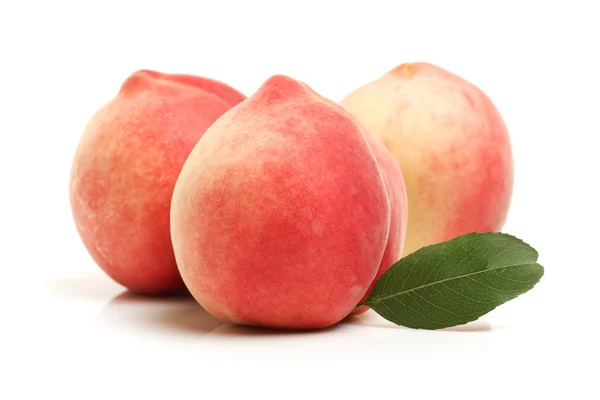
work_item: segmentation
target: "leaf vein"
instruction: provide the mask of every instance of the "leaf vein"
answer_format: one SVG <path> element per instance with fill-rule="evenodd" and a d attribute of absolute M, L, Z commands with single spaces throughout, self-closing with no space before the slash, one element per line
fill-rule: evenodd
<path fill-rule="evenodd" d="M 389 298 L 397 297 L 408 293 L 413 292 L 426 287 L 431 286 L 445 282 L 456 280 L 464 278 L 468 278 L 472 280 L 485 286 L 484 284 L 472 278 L 472 277 L 480 274 L 499 270 L 504 269 L 537 264 L 535 263 L 530 263 L 522 264 L 518 263 L 520 264 L 515 264 L 502 266 L 491 268 L 456 276 L 425 284 L 409 289 L 400 291 L 386 296 L 378 297 L 364 303 L 367 304 L 375 302 L 379 302 L 385 300 Z"/>

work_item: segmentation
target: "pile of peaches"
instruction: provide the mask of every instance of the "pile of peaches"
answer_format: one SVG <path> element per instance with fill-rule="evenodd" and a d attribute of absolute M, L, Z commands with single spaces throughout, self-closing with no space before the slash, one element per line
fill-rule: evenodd
<path fill-rule="evenodd" d="M 82 241 L 97 264 L 113 279 L 136 293 L 162 295 L 188 290 L 207 311 L 226 322 L 293 329 L 322 328 L 336 323 L 350 314 L 363 312 L 365 307 L 355 308 L 368 295 L 378 278 L 401 257 L 427 245 L 441 242 L 468 232 L 498 231 L 505 221 L 511 197 L 513 175 L 510 142 L 504 122 L 490 99 L 478 87 L 443 69 L 426 63 L 404 64 L 349 94 L 339 104 L 318 94 L 305 83 L 280 75 L 271 77 L 249 98 L 222 82 L 196 76 L 139 71 L 128 77 L 115 97 L 92 117 L 81 139 L 73 161 L 70 180 L 70 199 L 74 220 Z"/>

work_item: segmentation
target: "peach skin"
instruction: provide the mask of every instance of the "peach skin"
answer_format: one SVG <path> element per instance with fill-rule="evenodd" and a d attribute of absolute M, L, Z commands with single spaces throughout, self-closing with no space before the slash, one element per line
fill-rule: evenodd
<path fill-rule="evenodd" d="M 503 227 L 509 208 L 513 183 L 513 168 L 510 141 L 506 127 L 497 109 L 488 97 L 474 85 L 443 69 L 426 63 L 402 64 L 383 76 L 349 94 L 341 103 L 351 113 L 390 150 L 400 167 L 405 180 L 408 196 L 409 212 L 407 233 L 404 254 L 410 253 L 424 246 L 444 241 L 469 232 L 497 231 Z"/>
<path fill-rule="evenodd" d="M 222 320 L 243 324 L 292 329 L 324 328 L 338 322 L 349 314 L 365 294 L 378 271 L 387 243 L 390 226 L 390 206 L 385 181 L 360 125 L 340 106 L 320 96 L 304 84 L 284 76 L 273 76 L 255 94 L 225 114 L 211 126 L 185 162 L 174 192 L 171 213 L 172 238 L 179 269 L 188 289 L 205 309 Z"/>
<path fill-rule="evenodd" d="M 376 275 L 368 290 L 361 300 L 361 302 L 365 300 L 371 292 L 377 281 L 383 274 L 384 272 L 401 258 L 406 235 L 408 215 L 408 202 L 406 189 L 401 170 L 390 152 L 377 138 L 363 128 L 363 132 L 380 167 L 384 180 L 390 203 L 390 229 L 386 248 Z M 359 314 L 368 310 L 367 306 L 362 306 L 355 309 L 352 314 Z"/>
<path fill-rule="evenodd" d="M 183 283 L 177 268 L 170 238 L 169 215 L 173 189 L 180 170 L 192 149 L 206 130 L 218 117 L 245 98 L 242 94 L 222 83 L 201 77 L 165 74 L 152 71 L 137 71 L 125 81 L 116 97 L 97 112 L 87 126 L 78 146 L 72 165 L 70 183 L 70 199 L 74 221 L 83 243 L 97 264 L 112 278 L 132 291 L 149 294 L 161 294 L 173 292 L 183 288 Z"/>

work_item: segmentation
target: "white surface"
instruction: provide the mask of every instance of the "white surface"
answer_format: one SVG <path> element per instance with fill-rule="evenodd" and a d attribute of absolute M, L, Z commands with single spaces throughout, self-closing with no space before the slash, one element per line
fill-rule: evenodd
<path fill-rule="evenodd" d="M 2 399 L 39 398 L 185 398 L 273 397 L 290 398 L 521 398 L 553 395 L 580 399 L 597 398 L 598 350 L 598 244 L 599 100 L 598 24 L 592 1 L 548 2 L 408 2 L 317 2 L 244 2 L 216 1 L 147 5 L 122 2 L 6 2 L 0 4 L 0 200 L 1 264 L 0 395 Z M 71 219 L 68 198 L 68 171 L 80 135 L 91 114 L 114 95 L 128 74 L 142 68 L 198 74 L 222 80 L 249 95 L 271 74 L 284 73 L 306 82 L 322 94 L 335 100 L 398 64 L 410 61 L 428 61 L 446 68 L 477 84 L 493 99 L 507 122 L 513 142 L 516 178 L 512 208 L 504 230 L 525 239 L 538 249 L 547 274 L 535 289 L 470 325 L 433 333 L 393 327 L 373 313 L 321 332 L 285 334 L 220 324 L 189 299 L 153 300 L 131 298 L 96 267 L 80 242 Z"/>

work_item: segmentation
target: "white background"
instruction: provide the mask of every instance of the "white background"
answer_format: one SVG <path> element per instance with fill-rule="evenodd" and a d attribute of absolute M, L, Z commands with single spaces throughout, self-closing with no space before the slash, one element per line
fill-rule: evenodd
<path fill-rule="evenodd" d="M 598 14 L 591 1 L 456 2 L 394 1 L 325 2 L 198 1 L 184 4 L 172 0 L 158 3 L 29 1 L 0 2 L 0 314 L 0 399 L 41 398 L 297 398 L 521 398 L 553 395 L 579 399 L 598 398 L 599 196 L 600 74 Z M 509 126 L 514 151 L 516 180 L 512 205 L 505 231 L 523 238 L 538 249 L 547 274 L 536 288 L 472 324 L 443 331 L 417 331 L 392 326 L 372 312 L 322 332 L 289 334 L 223 325 L 209 316 L 190 299 L 146 300 L 133 297 L 104 275 L 87 254 L 74 229 L 68 201 L 68 171 L 79 137 L 93 112 L 114 96 L 127 75 L 141 68 L 201 75 L 224 81 L 248 95 L 272 74 L 283 73 L 304 81 L 334 101 L 400 63 L 423 60 L 444 67 L 475 83 L 492 98 Z"/>

